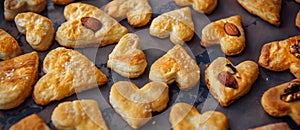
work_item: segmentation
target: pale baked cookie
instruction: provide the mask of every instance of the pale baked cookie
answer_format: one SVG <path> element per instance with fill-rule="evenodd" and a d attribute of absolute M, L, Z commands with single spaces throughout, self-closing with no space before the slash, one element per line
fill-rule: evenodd
<path fill-rule="evenodd" d="M 136 78 L 142 74 L 147 66 L 146 57 L 144 53 L 140 48 L 140 41 L 138 35 L 130 33 L 125 35 L 121 38 L 119 42 L 109 56 L 109 59 L 107 63 L 107 67 L 110 68 L 115 71 L 119 74 L 125 77 L 132 78 Z"/>
<path fill-rule="evenodd" d="M 60 5 L 66 5 L 70 3 L 76 1 L 74 0 L 52 0 L 53 3 Z"/>
<path fill-rule="evenodd" d="M 39 58 L 37 52 L 33 52 L 26 54 L 4 61 L 0 62 L 0 110 L 2 110 L 14 108 L 18 106 L 25 101 L 26 98 L 31 95 L 32 90 L 32 86 L 36 83 L 38 76 L 38 72 Z"/>
<path fill-rule="evenodd" d="M 39 80 L 34 87 L 33 98 L 36 103 L 40 105 L 45 105 L 52 101 L 59 100 L 72 95 L 72 94 L 100 86 L 101 86 L 108 82 L 106 77 L 90 60 L 83 55 L 76 51 L 70 49 L 66 49 L 62 47 L 60 47 L 53 50 L 48 53 L 44 60 L 43 66 L 43 70 L 46 74 L 42 77 Z"/>
<path fill-rule="evenodd" d="M 198 82 L 200 78 L 200 69 L 195 60 L 190 57 L 189 55 L 181 45 L 175 45 L 172 49 L 168 51 L 165 55 L 160 58 L 153 63 L 150 69 L 149 79 L 153 81 L 157 81 L 164 82 L 168 84 L 170 84 L 176 81 L 179 88 L 182 89 L 190 89 L 194 87 Z"/>
<path fill-rule="evenodd" d="M 129 24 L 134 27 L 140 27 L 145 25 L 150 21 L 152 13 L 152 10 L 148 0 L 114 0 L 112 1 L 106 5 L 105 10 L 106 13 L 113 17 L 118 19 L 122 19 L 127 18 Z"/>
<path fill-rule="evenodd" d="M 39 13 L 43 11 L 45 9 L 47 1 L 45 0 L 5 0 L 4 3 L 4 14 L 5 20 L 9 21 L 13 21 L 15 17 L 18 13 L 30 11 L 30 12 L 34 12 Z"/>
<path fill-rule="evenodd" d="M 173 130 L 227 130 L 228 128 L 228 122 L 226 117 L 223 113 L 215 111 L 208 111 L 202 114 L 200 114 L 196 108 L 189 104 L 183 103 L 177 103 L 171 107 L 170 115 L 169 120 L 172 126 Z"/>
<path fill-rule="evenodd" d="M 258 16 L 262 19 L 276 26 L 279 26 L 280 24 L 280 16 L 281 6 L 282 0 L 237 0 L 240 5 L 250 13 L 254 15 Z"/>
<path fill-rule="evenodd" d="M 50 129 L 38 115 L 34 114 L 33 114 L 31 115 L 30 115 L 24 118 L 17 123 L 12 126 L 11 126 L 9 130 L 50 130 Z"/>
<path fill-rule="evenodd" d="M 300 36 L 295 36 L 284 40 L 271 42 L 263 45 L 260 56 L 258 61 L 259 65 L 267 69 L 274 71 L 283 71 L 289 69 L 290 69 L 290 71 L 296 78 L 300 78 Z"/>
<path fill-rule="evenodd" d="M 78 3 L 71 3 L 65 7 L 64 12 L 64 16 L 67 21 L 60 26 L 57 31 L 55 39 L 60 45 L 71 48 L 97 47 L 99 47 L 115 43 L 119 41 L 123 35 L 124 35 L 129 31 L 124 27 L 111 17 L 101 10 L 94 6 L 88 4 Z"/>
<path fill-rule="evenodd" d="M 242 23 L 242 20 L 240 16 L 236 15 L 237 16 L 232 16 L 228 18 L 222 19 L 211 23 L 205 26 L 202 31 L 201 43 L 200 44 L 205 47 L 208 47 L 214 45 L 220 44 L 221 48 L 221 49 L 225 54 L 229 56 L 236 55 L 240 53 L 244 50 L 245 46 L 245 35 Z"/>
<path fill-rule="evenodd" d="M 264 126 L 262 126 L 255 128 L 247 129 L 250 130 L 291 130 L 291 129 L 288 125 L 288 124 L 284 122 L 280 122 L 280 123 L 269 124 Z"/>
<path fill-rule="evenodd" d="M 9 34 L 5 31 L 1 29 L 0 30 L 0 59 L 5 60 L 7 60 L 17 56 L 21 54 L 22 54 L 22 50 L 20 46 L 19 46 L 17 41 Z"/>
<path fill-rule="evenodd" d="M 26 34 L 26 40 L 30 45 L 33 49 L 40 51 L 44 51 L 48 49 L 52 43 L 54 36 L 54 28 L 52 23 L 51 20 L 41 15 L 32 12 L 28 12 L 26 13 L 22 13 L 18 14 L 15 18 L 15 22 L 20 33 L 25 34 Z"/>
<path fill-rule="evenodd" d="M 258 70 L 258 66 L 255 62 L 251 61 L 245 61 L 235 66 L 227 59 L 223 57 L 220 57 L 216 59 L 209 65 L 207 65 L 205 72 L 205 80 L 207 88 L 209 89 L 211 94 L 217 99 L 222 107 L 226 107 L 244 95 L 249 92 L 253 83 L 257 79 L 259 71 Z"/>
<path fill-rule="evenodd" d="M 295 19 L 295 23 L 296 27 L 298 27 L 300 30 L 300 9 L 297 14 Z"/>
<path fill-rule="evenodd" d="M 52 122 L 56 129 L 63 130 L 108 130 L 108 129 L 105 122 L 103 118 L 97 102 L 94 100 L 76 100 L 71 102 L 69 101 L 61 103 L 54 109 L 51 118 Z"/>
<path fill-rule="evenodd" d="M 261 103 L 265 111 L 270 115 L 276 117 L 290 116 L 296 123 L 298 125 L 300 125 L 300 79 L 295 79 L 291 81 L 271 88 L 264 93 L 261 99 Z"/>
<path fill-rule="evenodd" d="M 133 83 L 126 81 L 119 81 L 114 84 L 111 88 L 109 99 L 110 103 L 115 111 L 133 128 L 136 129 L 140 127 L 146 123 L 150 120 L 152 116 L 152 112 L 160 112 L 164 110 L 167 106 L 167 104 L 169 99 L 168 90 L 168 85 L 162 82 L 151 82 L 147 84 L 140 89 Z"/>
<path fill-rule="evenodd" d="M 152 22 L 150 26 L 150 34 L 153 36 L 160 38 L 165 38 L 170 36 L 170 39 L 172 43 L 182 45 L 183 43 L 192 39 L 194 35 L 194 24 L 192 20 L 192 16 L 191 11 L 189 7 L 186 7 L 179 9 L 165 13 L 155 18 Z"/>
<path fill-rule="evenodd" d="M 177 5 L 180 6 L 190 6 L 190 4 L 193 8 L 195 10 L 200 13 L 202 13 L 209 14 L 213 12 L 211 11 L 214 11 L 217 6 L 218 0 L 174 0 Z"/>

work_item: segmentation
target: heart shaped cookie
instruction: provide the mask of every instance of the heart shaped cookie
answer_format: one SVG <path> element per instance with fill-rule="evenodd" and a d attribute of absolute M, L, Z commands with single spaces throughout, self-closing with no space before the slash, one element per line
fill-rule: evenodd
<path fill-rule="evenodd" d="M 202 114 L 200 114 L 196 108 L 189 104 L 183 103 L 177 103 L 171 107 L 170 115 L 169 120 L 172 126 L 173 130 L 222 130 L 227 130 L 228 128 L 228 124 L 226 116 L 223 113 L 215 111 L 208 111 Z"/>
<path fill-rule="evenodd" d="M 250 13 L 257 16 L 273 25 L 278 26 L 280 25 L 280 16 L 281 6 L 282 0 L 237 0 L 240 5 Z"/>
<path fill-rule="evenodd" d="M 109 99 L 110 103 L 115 111 L 133 128 L 136 129 L 140 127 L 146 123 L 150 120 L 152 116 L 152 112 L 160 112 L 164 110 L 167 106 L 167 104 L 169 99 L 168 92 L 168 85 L 162 82 L 151 82 L 147 84 L 142 88 L 140 89 L 134 84 L 130 82 L 124 81 L 120 81 L 112 85 Z"/>
<path fill-rule="evenodd" d="M 108 82 L 106 77 L 90 60 L 83 55 L 76 51 L 70 49 L 66 49 L 62 47 L 58 47 L 48 53 L 44 60 L 43 66 L 43 70 L 46 74 L 42 77 L 39 80 L 34 87 L 33 98 L 36 103 L 40 105 L 45 105 L 52 101 L 62 99 L 71 95 L 77 92 L 79 92 L 100 86 L 101 86 Z"/>
<path fill-rule="evenodd" d="M 47 0 L 5 0 L 4 3 L 4 14 L 5 20 L 9 21 L 13 21 L 15 17 L 18 13 L 25 12 L 34 12 L 38 13 L 42 12 L 45 8 L 46 6 Z"/>
<path fill-rule="evenodd" d="M 131 78 L 135 78 L 141 75 L 144 71 L 147 66 L 146 58 L 145 55 L 141 49 L 140 51 L 140 42 L 139 37 L 135 34 L 130 33 L 125 35 L 121 38 L 119 42 L 109 56 L 109 59 L 107 63 L 108 68 L 110 68 L 115 71 L 119 74 L 125 77 Z"/>
<path fill-rule="evenodd" d="M 32 87 L 35 83 L 37 80 L 38 76 L 38 72 L 39 58 L 37 52 L 32 52 L 27 54 L 26 54 L 4 61 L 0 62 L 0 110 L 2 110 L 14 108 L 20 105 L 30 95 L 32 91 Z"/>
<path fill-rule="evenodd" d="M 150 34 L 153 36 L 160 38 L 165 38 L 169 36 L 172 43 L 181 45 L 185 42 L 191 40 L 194 35 L 194 24 L 192 20 L 192 16 L 191 11 L 189 7 L 185 7 L 180 9 L 179 9 L 165 13 L 155 18 L 152 22 L 150 26 Z"/>
<path fill-rule="evenodd" d="M 190 57 L 189 55 L 181 45 L 175 45 L 172 49 L 168 51 L 165 55 L 160 58 L 153 63 L 150 69 L 149 79 L 153 81 L 166 82 L 164 83 L 170 84 L 176 81 L 180 89 L 189 89 L 195 86 L 198 82 L 200 78 L 200 69 L 195 60 Z"/>
<path fill-rule="evenodd" d="M 0 30 L 0 59 L 5 60 L 10 59 L 19 55 L 22 54 L 22 50 L 20 46 L 19 46 L 17 41 L 9 34 L 5 31 L 1 29 Z"/>
<path fill-rule="evenodd" d="M 48 49 L 52 43 L 54 36 L 54 28 L 52 23 L 51 20 L 45 17 L 35 13 L 29 12 L 25 13 L 22 13 L 18 14 L 15 18 L 15 22 L 20 33 L 25 34 L 26 34 L 26 41 L 30 44 L 33 49 L 41 51 L 44 51 Z"/>
<path fill-rule="evenodd" d="M 250 89 L 255 80 L 257 79 L 259 71 L 258 70 L 258 66 L 255 62 L 251 61 L 245 61 L 236 66 L 233 66 L 231 62 L 227 59 L 223 57 L 218 57 L 220 58 L 215 59 L 211 64 L 206 67 L 205 74 L 205 80 L 207 87 L 210 91 L 210 92 L 219 102 L 222 107 L 226 107 L 228 106 L 236 100 L 244 95 L 249 92 Z"/>
<path fill-rule="evenodd" d="M 174 0 L 175 3 L 179 6 L 190 6 L 190 4 L 193 8 L 195 10 L 200 13 L 210 14 L 217 6 L 218 1 L 216 0 Z"/>
<path fill-rule="evenodd" d="M 260 56 L 258 61 L 259 65 L 267 69 L 274 71 L 283 71 L 289 69 L 290 69 L 290 71 L 296 78 L 300 78 L 300 35 L 298 36 L 291 37 L 285 40 L 271 42 L 263 45 Z"/>
<path fill-rule="evenodd" d="M 101 10 L 94 6 L 88 4 L 78 3 L 72 3 L 66 6 L 64 10 L 64 16 L 67 21 L 60 26 L 57 31 L 55 39 L 60 45 L 71 48 L 95 47 L 103 46 L 111 44 L 118 42 L 120 38 L 128 32 L 127 28 L 124 27 L 111 17 Z"/>
<path fill-rule="evenodd" d="M 122 19 L 127 18 L 129 24 L 134 27 L 140 27 L 145 25 L 150 21 L 152 14 L 152 10 L 148 0 L 114 0 L 112 1 L 106 5 L 105 10 L 106 13 L 113 17 L 118 19 Z"/>
<path fill-rule="evenodd" d="M 237 15 L 238 16 L 234 16 L 216 21 L 209 24 L 204 27 L 202 31 L 201 44 L 201 46 L 208 47 L 214 45 L 220 44 L 221 48 L 221 49 L 225 54 L 226 55 L 230 56 L 232 55 L 236 55 L 240 53 L 244 50 L 245 46 L 245 37 L 244 30 L 242 25 L 242 21 L 241 17 Z"/>
<path fill-rule="evenodd" d="M 31 115 L 26 117 L 21 120 L 17 123 L 12 126 L 11 126 L 9 130 L 50 130 L 50 129 L 38 115 L 34 114 Z"/>
<path fill-rule="evenodd" d="M 76 101 L 68 102 L 64 102 L 59 104 L 53 111 L 51 118 L 52 122 L 56 129 L 67 130 L 65 129 L 88 130 L 108 130 L 108 129 L 103 118 L 100 110 L 99 109 L 97 102 L 94 100 L 74 100 Z"/>
<path fill-rule="evenodd" d="M 261 99 L 261 103 L 264 109 L 269 115 L 277 117 L 289 116 L 295 121 L 297 125 L 300 125 L 300 79 L 295 79 L 291 81 L 271 88 L 264 93 Z"/>

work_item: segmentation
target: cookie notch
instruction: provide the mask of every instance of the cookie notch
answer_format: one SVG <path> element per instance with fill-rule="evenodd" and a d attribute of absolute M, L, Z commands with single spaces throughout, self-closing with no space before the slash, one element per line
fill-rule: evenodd
<path fill-rule="evenodd" d="M 164 55 L 160 58 L 155 61 L 151 66 L 149 75 L 149 79 L 152 81 L 164 82 L 168 84 L 172 84 L 175 80 L 180 89 L 185 90 L 193 88 L 198 82 L 200 78 L 200 69 L 196 62 L 195 62 L 181 45 L 176 45 L 171 49 Z"/>
<path fill-rule="evenodd" d="M 258 70 L 258 66 L 255 62 L 251 61 L 246 61 L 242 62 L 236 66 L 232 65 L 232 63 L 227 59 L 223 57 L 218 57 L 220 58 L 215 59 L 211 64 L 206 67 L 205 72 L 205 81 L 206 85 L 210 92 L 218 101 L 222 107 L 226 107 L 250 91 L 252 84 L 254 83 L 258 76 L 259 71 Z M 228 80 L 231 78 L 224 76 L 225 77 L 220 77 L 220 73 L 224 73 L 222 72 L 228 72 L 232 79 L 233 77 L 237 87 L 236 88 L 232 87 L 232 80 Z M 223 82 L 221 81 L 225 81 L 225 83 Z M 224 79 L 219 79 L 222 78 Z"/>
<path fill-rule="evenodd" d="M 64 10 L 64 16 L 67 21 L 60 26 L 57 30 L 55 40 L 61 45 L 65 47 L 72 48 L 98 47 L 104 46 L 118 42 L 123 35 L 127 34 L 128 30 L 107 14 L 101 10 L 94 6 L 88 4 L 78 3 L 72 3 L 66 6 Z"/>
<path fill-rule="evenodd" d="M 94 88 L 99 87 L 107 83 L 107 79 L 105 75 L 87 58 L 83 55 L 76 51 L 68 49 L 62 47 L 58 47 L 47 54 L 44 60 L 43 67 L 43 71 L 45 75 L 39 79 L 39 81 L 35 84 L 33 94 L 33 98 L 36 103 L 40 105 L 45 105 L 51 102 L 51 101 L 60 100 L 73 94 L 79 92 Z"/>
<path fill-rule="evenodd" d="M 106 5 L 105 9 L 104 9 L 106 13 L 113 17 L 117 19 L 122 19 L 127 18 L 129 24 L 134 27 L 141 27 L 147 25 L 151 18 L 152 14 L 152 9 L 148 1 L 149 0 L 114 0 L 112 1 Z"/>
<path fill-rule="evenodd" d="M 142 74 L 145 70 L 147 66 L 146 56 L 142 50 L 140 50 L 140 41 L 138 35 L 131 33 L 130 33 L 123 36 L 113 50 L 109 56 L 109 59 L 107 63 L 107 67 L 113 70 L 119 74 L 124 77 L 131 78 L 136 78 Z"/>
<path fill-rule="evenodd" d="M 202 31 L 202 35 L 200 45 L 204 47 L 209 47 L 211 46 L 220 44 L 221 49 L 225 55 L 230 56 L 239 54 L 244 50 L 245 46 L 245 35 L 242 23 L 242 20 L 240 16 L 236 15 L 237 16 L 232 16 L 227 18 L 221 19 L 211 23 L 205 26 Z"/>
<path fill-rule="evenodd" d="M 183 45 L 184 42 L 189 41 L 193 38 L 194 34 L 194 23 L 193 23 L 191 11 L 189 7 L 185 7 L 183 8 L 164 13 L 154 19 L 151 24 L 150 27 L 149 31 L 150 35 L 160 38 L 165 38 L 170 36 L 171 43 Z"/>
<path fill-rule="evenodd" d="M 269 70 L 276 71 L 282 71 L 287 70 L 289 69 L 292 74 L 297 78 L 300 78 L 300 36 L 295 36 L 284 40 L 271 42 L 269 43 L 264 44 L 261 50 L 261 51 L 258 62 L 259 65 Z"/>

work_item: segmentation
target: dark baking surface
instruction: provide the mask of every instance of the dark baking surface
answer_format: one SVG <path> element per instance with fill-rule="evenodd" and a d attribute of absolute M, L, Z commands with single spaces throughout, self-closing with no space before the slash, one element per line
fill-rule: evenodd
<path fill-rule="evenodd" d="M 187 91 L 180 91 L 175 84 L 170 85 L 170 99 L 167 110 L 161 113 L 154 113 L 153 119 L 139 129 L 171 129 L 168 118 L 170 107 L 173 103 L 179 101 L 191 103 L 202 113 L 209 110 L 215 110 L 223 112 L 227 116 L 230 130 L 237 130 L 246 129 L 277 122 L 287 122 L 292 129 L 300 129 L 289 117 L 283 117 L 277 118 L 267 115 L 261 106 L 260 101 L 262 94 L 268 89 L 272 87 L 291 80 L 294 78 L 289 71 L 279 72 L 273 72 L 260 67 L 259 70 L 259 77 L 253 85 L 250 92 L 226 108 L 222 108 L 214 98 L 209 93 L 203 81 L 204 66 L 219 56 L 224 56 L 220 51 L 218 46 L 205 49 L 199 45 L 202 28 L 211 21 L 213 21 L 235 15 L 241 15 L 246 35 L 246 48 L 241 54 L 232 57 L 228 57 L 235 65 L 245 60 L 252 60 L 257 62 L 262 45 L 270 41 L 281 40 L 299 34 L 300 30 L 296 28 L 294 22 L 297 11 L 300 9 L 300 4 L 295 3 L 294 0 L 283 0 L 281 14 L 281 27 L 275 27 L 263 21 L 259 18 L 246 12 L 235 0 L 219 0 L 217 9 L 210 15 L 206 16 L 193 11 L 193 18 L 195 26 L 195 36 L 185 47 L 191 55 L 195 56 L 197 63 L 201 68 L 201 78 L 200 82 L 193 90 Z M 93 61 L 100 70 L 106 74 L 109 80 L 108 84 L 101 87 L 73 95 L 61 101 L 53 102 L 45 106 L 40 106 L 35 104 L 31 97 L 18 107 L 7 111 L 0 111 L 0 128 L 5 130 L 18 121 L 28 115 L 36 112 L 53 130 L 54 128 L 51 122 L 51 114 L 53 110 L 60 102 L 69 101 L 76 99 L 93 99 L 97 100 L 107 125 L 112 130 L 131 129 L 126 122 L 122 120 L 118 114 L 114 113 L 108 102 L 108 98 L 111 85 L 115 82 L 121 80 L 129 80 L 121 77 L 107 68 L 106 64 L 109 54 L 116 45 L 112 45 L 100 48 L 94 48 L 76 49 Z M 151 64 L 174 45 L 167 39 L 160 39 L 149 36 L 148 26 L 141 28 L 133 28 L 128 25 L 126 19 L 119 22 L 128 28 L 129 32 L 135 33 L 139 35 L 141 40 L 141 47 L 144 51 L 147 57 L 148 66 L 146 72 L 139 78 L 130 80 L 135 83 L 140 87 L 149 82 L 148 75 Z M 0 27 L 10 33 L 19 43 L 25 54 L 34 50 L 26 43 L 25 36 L 19 33 L 14 22 L 8 22 L 4 20 L 3 11 L 3 6 L 4 0 L 0 0 Z M 48 0 L 47 9 L 41 13 L 52 20 L 56 30 L 65 20 L 63 16 L 63 6 L 54 5 L 50 0 Z M 153 18 L 165 12 L 178 8 L 172 0 L 149 0 L 153 10 Z M 82 2 L 92 4 L 102 9 L 109 0 L 82 0 Z M 44 52 L 39 52 L 40 60 L 40 78 L 43 74 L 41 70 L 44 57 L 49 51 L 59 46 L 55 41 L 49 50 Z"/>

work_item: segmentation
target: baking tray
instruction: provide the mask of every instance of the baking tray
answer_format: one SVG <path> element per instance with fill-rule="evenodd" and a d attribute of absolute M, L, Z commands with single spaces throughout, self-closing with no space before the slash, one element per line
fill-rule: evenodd
<path fill-rule="evenodd" d="M 172 129 L 168 121 L 170 106 L 176 102 L 186 102 L 192 104 L 202 113 L 209 110 L 215 110 L 223 112 L 227 116 L 229 123 L 229 129 L 234 130 L 246 129 L 277 122 L 287 122 L 292 129 L 300 129 L 289 117 L 274 118 L 266 114 L 260 103 L 261 96 L 265 91 L 274 86 L 291 80 L 294 78 L 288 71 L 280 72 L 273 72 L 260 67 L 259 70 L 259 76 L 249 93 L 244 96 L 226 108 L 222 108 L 214 98 L 210 94 L 203 81 L 203 74 L 205 66 L 219 56 L 224 56 L 218 46 L 207 48 L 202 48 L 199 43 L 201 35 L 201 31 L 204 26 L 213 21 L 235 15 L 240 15 L 242 18 L 246 36 L 246 48 L 240 55 L 228 57 L 234 65 L 246 60 L 252 60 L 257 62 L 262 45 L 268 42 L 285 39 L 294 35 L 298 35 L 300 31 L 295 27 L 294 22 L 297 11 L 300 9 L 300 5 L 291 0 L 283 0 L 281 14 L 281 27 L 275 27 L 263 21 L 259 18 L 246 12 L 235 0 L 219 0 L 217 9 L 210 15 L 199 14 L 192 10 L 193 19 L 195 26 L 195 37 L 184 45 L 190 55 L 196 60 L 201 69 L 201 78 L 196 87 L 188 91 L 180 91 L 175 84 L 170 85 L 170 89 L 169 93 L 170 99 L 167 109 L 160 113 L 154 113 L 152 119 L 147 124 L 140 128 L 144 130 L 157 129 L 163 130 Z M 128 130 L 133 129 L 109 106 L 108 99 L 110 89 L 113 83 L 117 81 L 124 80 L 133 82 L 140 87 L 149 82 L 148 76 L 150 67 L 153 62 L 167 52 L 173 45 L 168 38 L 164 39 L 153 38 L 149 34 L 149 25 L 141 28 L 133 28 L 128 25 L 126 19 L 120 21 L 120 23 L 128 28 L 129 32 L 138 34 L 141 40 L 141 48 L 146 54 L 148 65 L 145 72 L 141 77 L 134 79 L 127 79 L 120 76 L 107 68 L 106 64 L 110 53 L 115 45 L 111 45 L 100 48 L 93 48 L 75 49 L 85 55 L 103 72 L 108 76 L 108 83 L 104 86 L 73 95 L 60 101 L 53 102 L 45 106 L 36 105 L 31 97 L 18 107 L 10 110 L 0 111 L 0 128 L 5 130 L 21 119 L 31 114 L 36 113 L 46 122 L 49 127 L 54 128 L 51 122 L 51 114 L 54 108 L 60 103 L 66 101 L 71 101 L 77 99 L 95 99 L 98 103 L 107 126 L 112 130 Z M 4 0 L 0 0 L 1 5 L 0 16 L 0 27 L 10 33 L 19 43 L 24 53 L 32 52 L 33 50 L 25 40 L 25 36 L 19 33 L 14 22 L 8 22 L 4 20 L 3 11 L 3 6 Z M 65 20 L 63 16 L 63 12 L 64 6 L 55 5 L 49 0 L 48 0 L 46 9 L 41 14 L 51 19 L 56 30 Z M 163 13 L 179 8 L 172 0 L 149 0 L 153 10 L 152 19 Z M 49 50 L 42 52 L 38 52 L 40 60 L 39 73 L 40 78 L 45 74 L 41 71 L 42 65 L 42 61 L 49 51 L 59 46 L 55 40 Z M 91 4 L 102 9 L 110 0 L 77 0 L 80 2 Z"/>

